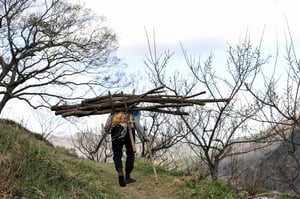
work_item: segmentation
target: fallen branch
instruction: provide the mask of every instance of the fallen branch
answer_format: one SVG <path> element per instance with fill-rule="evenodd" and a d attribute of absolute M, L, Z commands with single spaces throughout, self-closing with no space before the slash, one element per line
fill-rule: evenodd
<path fill-rule="evenodd" d="M 83 100 L 80 104 L 70 105 L 56 105 L 51 107 L 51 110 L 55 112 L 56 115 L 61 115 L 64 117 L 74 116 L 79 117 L 91 115 L 98 115 L 105 114 L 113 112 L 126 111 L 124 104 L 126 104 L 129 111 L 149 111 L 169 114 L 180 115 L 188 115 L 188 113 L 179 110 L 179 108 L 188 106 L 199 105 L 203 106 L 207 103 L 220 102 L 227 102 L 231 99 L 191 99 L 196 97 L 205 93 L 206 92 L 201 92 L 197 94 L 190 96 L 186 96 L 164 95 L 163 87 L 158 87 L 140 95 L 130 94 L 121 94 L 123 93 L 111 94 L 109 91 L 109 95 L 105 96 L 101 96 L 93 98 Z M 142 103 L 144 106 L 137 106 Z M 149 103 L 151 105 L 145 105 L 145 104 Z"/>

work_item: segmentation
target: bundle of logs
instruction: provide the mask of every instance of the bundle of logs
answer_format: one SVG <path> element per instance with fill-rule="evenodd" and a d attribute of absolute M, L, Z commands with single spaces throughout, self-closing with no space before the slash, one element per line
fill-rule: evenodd
<path fill-rule="evenodd" d="M 231 99 L 195 99 L 193 98 L 205 93 L 206 92 L 202 92 L 191 96 L 182 96 L 168 95 L 164 94 L 163 87 L 158 87 L 147 92 L 143 94 L 138 95 L 134 94 L 124 94 L 123 92 L 115 94 L 111 94 L 109 91 L 107 96 L 101 96 L 93 98 L 82 100 L 81 104 L 69 105 L 60 105 L 58 104 L 51 107 L 51 110 L 55 112 L 56 115 L 62 115 L 62 117 L 66 117 L 73 116 L 79 117 L 93 115 L 98 115 L 116 112 L 125 111 L 123 112 L 132 111 L 148 111 L 164 113 L 178 115 L 188 115 L 188 113 L 184 112 L 179 109 L 180 107 L 198 105 L 205 105 L 206 103 L 217 102 L 227 102 Z M 137 106 L 141 103 L 145 106 Z"/>

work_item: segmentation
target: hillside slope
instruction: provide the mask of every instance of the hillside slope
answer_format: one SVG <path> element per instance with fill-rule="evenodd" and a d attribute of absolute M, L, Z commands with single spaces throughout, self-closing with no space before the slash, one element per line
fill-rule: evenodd
<path fill-rule="evenodd" d="M 160 199 L 193 198 L 208 198 L 212 196 L 215 198 L 234 198 L 230 186 L 221 184 L 217 182 L 210 182 L 203 178 L 199 178 L 198 176 L 188 177 L 174 173 L 168 172 L 161 168 L 157 168 L 159 179 L 159 184 L 155 184 L 153 179 L 152 168 L 147 160 L 137 159 L 136 167 L 132 175 L 139 181 L 128 185 L 124 188 L 118 185 L 116 173 L 112 163 L 102 163 L 84 160 L 77 157 L 63 150 L 54 147 L 40 136 L 29 131 L 18 124 L 7 120 L 0 120 L 0 198 L 105 198 L 143 199 L 150 198 Z"/>

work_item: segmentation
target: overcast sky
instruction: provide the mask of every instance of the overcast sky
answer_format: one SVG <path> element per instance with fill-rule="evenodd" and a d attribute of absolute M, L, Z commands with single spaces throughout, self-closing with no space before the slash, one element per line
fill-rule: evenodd
<path fill-rule="evenodd" d="M 147 1 L 145 0 L 96 0 L 84 0 L 87 6 L 95 10 L 98 14 L 106 16 L 108 21 L 116 31 L 120 37 L 120 44 L 123 46 L 128 46 L 145 42 L 144 26 L 151 28 L 155 27 L 157 34 L 157 41 L 167 44 L 177 42 L 180 40 L 186 40 L 204 38 L 216 38 L 228 41 L 236 40 L 238 36 L 248 28 L 251 33 L 256 36 L 261 34 L 263 27 L 266 26 L 266 34 L 272 34 L 273 40 L 276 35 L 286 29 L 286 24 L 284 16 L 286 15 L 291 26 L 296 26 L 299 15 L 299 8 L 297 0 L 211 0 L 158 0 Z"/>
<path fill-rule="evenodd" d="M 295 42 L 300 36 L 300 29 L 297 21 L 300 15 L 298 3 L 299 5 L 299 0 L 184 0 L 126 0 L 81 0 L 86 2 L 86 6 L 90 7 L 100 15 L 104 15 L 110 25 L 118 35 L 120 48 L 118 52 L 119 56 L 125 60 L 131 67 L 137 67 L 132 65 L 141 64 L 147 49 L 145 27 L 148 33 L 152 34 L 153 28 L 155 31 L 156 43 L 164 48 L 168 48 L 175 51 L 181 41 L 186 49 L 193 53 L 201 54 L 209 52 L 226 51 L 229 44 L 234 45 L 245 36 L 247 32 L 250 34 L 252 43 L 258 43 L 264 30 L 263 44 L 268 46 L 277 42 L 285 41 L 285 36 L 288 32 L 287 25 L 288 21 Z"/>
<path fill-rule="evenodd" d="M 151 36 L 153 29 L 155 30 L 156 42 L 159 47 L 164 50 L 169 49 L 172 51 L 180 52 L 180 41 L 189 52 L 199 54 L 206 54 L 212 52 L 227 52 L 228 44 L 233 45 L 237 44 L 240 39 L 241 41 L 247 32 L 250 34 L 252 43 L 258 43 L 264 29 L 263 44 L 269 47 L 276 44 L 277 40 L 280 42 L 285 42 L 285 36 L 288 32 L 287 27 L 287 21 L 288 21 L 294 41 L 300 43 L 300 31 L 298 19 L 300 18 L 299 5 L 299 0 L 183 0 L 123 0 L 80 0 L 100 15 L 105 16 L 110 27 L 117 33 L 119 44 L 118 56 L 124 60 L 131 69 L 136 68 L 142 71 L 144 66 L 143 61 L 147 52 L 147 44 L 145 28 Z M 14 115 L 14 111 L 8 108 L 8 115 Z M 219 61 L 225 63 L 225 59 Z M 276 49 L 270 49 L 271 52 Z"/>

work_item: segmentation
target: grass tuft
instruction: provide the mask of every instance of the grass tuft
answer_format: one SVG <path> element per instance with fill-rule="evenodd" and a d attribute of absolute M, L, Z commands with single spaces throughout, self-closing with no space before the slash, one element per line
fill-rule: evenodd
<path fill-rule="evenodd" d="M 93 183 L 95 172 L 88 166 L 84 164 L 80 164 L 81 159 L 75 159 L 64 155 L 46 143 L 37 139 L 30 134 L 22 133 L 18 132 L 13 126 L 8 125 L 0 127 L 0 170 L 2 171 L 0 174 L 0 197 L 13 198 L 91 198 L 105 198 L 105 193 L 109 191 L 102 187 L 98 187 Z"/>
<path fill-rule="evenodd" d="M 196 175 L 191 177 L 191 179 L 187 180 L 185 184 L 183 184 L 181 190 L 178 194 L 184 199 L 193 198 L 204 198 L 223 199 L 232 199 L 237 198 L 236 194 L 233 190 L 231 185 L 229 184 L 222 184 L 221 182 L 208 180 L 201 175 Z"/>

